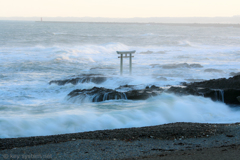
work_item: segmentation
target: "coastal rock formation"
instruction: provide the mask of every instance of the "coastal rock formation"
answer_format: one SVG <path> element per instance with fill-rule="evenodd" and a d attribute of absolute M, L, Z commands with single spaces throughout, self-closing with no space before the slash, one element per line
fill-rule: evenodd
<path fill-rule="evenodd" d="M 122 92 L 110 89 L 95 87 L 91 89 L 82 89 L 84 90 L 78 89 L 73 91 L 68 94 L 69 100 L 78 98 L 78 99 L 82 100 L 86 98 L 90 98 L 92 102 L 98 102 L 107 100 L 120 99 L 142 100 L 155 96 L 159 94 L 164 90 L 160 88 L 155 86 L 150 86 L 152 87 L 146 87 L 145 89 L 141 90 L 131 90 L 126 92 Z M 122 89 L 120 88 L 125 87 L 127 86 L 122 86 L 117 89 Z"/>
<path fill-rule="evenodd" d="M 235 76 L 240 75 L 240 72 L 234 73 L 236 72 L 232 72 L 228 75 L 233 76 Z"/>
<path fill-rule="evenodd" d="M 74 76 L 73 76 L 70 78 L 62 80 L 54 80 L 49 82 L 50 86 L 51 84 L 64 85 L 70 83 L 74 85 L 78 84 L 79 83 L 87 83 L 92 82 L 98 84 L 103 83 L 107 78 L 101 75 L 97 74 L 82 74 L 84 75 Z"/>
<path fill-rule="evenodd" d="M 107 100 L 116 99 L 127 99 L 125 93 L 120 92 L 110 89 L 95 87 L 91 89 L 78 89 L 74 90 L 68 94 L 69 98 L 70 99 L 74 98 L 78 98 L 80 100 L 84 100 L 86 98 L 90 98 L 92 102 L 98 102 Z"/>
<path fill-rule="evenodd" d="M 162 93 L 164 90 L 162 88 L 152 85 L 154 86 L 148 87 L 144 88 L 146 89 L 140 90 L 132 90 L 125 93 L 128 99 L 135 100 L 144 100 L 151 97 L 156 96 Z"/>
<path fill-rule="evenodd" d="M 223 78 L 217 79 L 213 79 L 205 81 L 192 83 L 188 84 L 184 83 L 183 84 L 188 87 L 192 87 L 194 88 L 199 87 L 213 89 L 222 89 L 220 90 L 229 89 L 235 89 L 240 90 L 240 75 L 236 75 L 236 76 L 228 78 L 229 79 Z"/>
<path fill-rule="evenodd" d="M 240 103 L 240 96 L 237 97 L 237 98 Z"/>
<path fill-rule="evenodd" d="M 203 68 L 203 66 L 199 64 L 194 63 L 192 64 L 184 63 L 181 63 L 177 64 L 169 64 L 163 65 L 155 64 L 151 64 L 152 67 L 162 67 L 164 69 L 171 69 L 186 68 Z"/>
<path fill-rule="evenodd" d="M 73 91 L 68 94 L 68 99 L 71 99 L 75 101 L 81 101 L 87 98 L 94 102 L 98 102 L 108 100 L 119 99 L 142 100 L 161 94 L 163 91 L 180 95 L 193 95 L 206 97 L 210 98 L 214 101 L 219 101 L 223 102 L 227 104 L 233 104 L 240 105 L 240 75 L 239 75 L 226 79 L 226 78 L 207 80 L 207 81 L 187 83 L 185 82 L 181 84 L 184 86 L 177 87 L 172 85 L 169 89 L 165 90 L 162 88 L 155 86 L 147 87 L 143 89 L 134 89 L 135 85 L 124 85 L 119 87 L 114 90 L 110 89 L 95 87 L 91 89 L 78 89 Z M 92 82 L 96 81 L 96 83 L 106 80 L 99 77 L 91 78 Z M 59 81 L 60 85 L 63 83 L 75 83 L 76 80 L 69 81 Z M 82 79 L 83 82 L 88 80 Z M 91 77 L 86 77 L 89 78 Z M 51 82 L 54 83 L 56 82 Z"/>
<path fill-rule="evenodd" d="M 183 87 L 173 87 L 173 86 L 168 89 L 167 92 L 183 95 L 196 95 L 201 96 L 208 97 L 215 101 L 221 101 L 227 104 L 240 104 L 237 97 L 240 96 L 240 75 L 236 75 L 238 76 L 231 77 L 227 79 L 225 78 L 208 80 L 206 81 L 190 83 L 183 83 Z"/>

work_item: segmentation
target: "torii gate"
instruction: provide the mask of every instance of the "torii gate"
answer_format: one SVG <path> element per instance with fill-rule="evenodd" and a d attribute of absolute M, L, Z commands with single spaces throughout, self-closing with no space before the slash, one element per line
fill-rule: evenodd
<path fill-rule="evenodd" d="M 122 59 L 120 59 L 120 72 L 122 76 L 123 68 L 123 58 L 129 58 L 129 66 L 130 76 L 132 73 L 132 57 L 135 57 L 131 55 L 133 54 L 137 51 L 134 50 L 132 51 L 117 51 L 116 50 L 117 54 L 121 54 L 121 56 L 117 57 Z M 124 57 L 123 55 L 124 53 L 125 55 Z"/>

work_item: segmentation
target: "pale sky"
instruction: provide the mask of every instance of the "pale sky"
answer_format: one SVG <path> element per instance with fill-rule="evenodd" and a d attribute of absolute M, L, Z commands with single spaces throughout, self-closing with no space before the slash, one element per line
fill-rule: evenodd
<path fill-rule="evenodd" d="M 99 17 L 122 18 L 145 17 L 217 17 L 215 16 L 224 17 L 230 17 L 236 15 L 240 15 L 240 0 L 0 0 L 0 17 L 59 17 Z"/>

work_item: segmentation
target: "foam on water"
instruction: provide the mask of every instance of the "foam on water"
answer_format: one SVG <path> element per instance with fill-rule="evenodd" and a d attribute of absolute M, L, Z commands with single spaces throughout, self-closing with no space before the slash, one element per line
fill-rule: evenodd
<path fill-rule="evenodd" d="M 239 117 L 240 110 L 235 111 L 231 110 L 228 106 L 222 103 L 217 103 L 205 98 L 201 97 L 187 96 L 179 97 L 169 94 L 163 94 L 163 95 L 143 101 L 114 100 L 97 103 L 87 103 L 75 105 L 65 105 L 65 107 L 59 109 L 55 106 L 37 106 L 41 108 L 41 112 L 33 111 L 38 109 L 35 107 L 31 106 L 32 110 L 26 112 L 26 108 L 21 110 L 25 113 L 9 117 L 8 113 L 1 116 L 0 121 L 0 132 L 1 138 L 18 137 L 43 135 L 47 135 L 88 131 L 107 129 L 121 128 L 138 127 L 156 125 L 175 122 L 191 122 L 214 123 L 226 123 L 239 122 L 240 118 Z M 3 108 L 0 111 L 3 112 Z"/>
<path fill-rule="evenodd" d="M 206 80 L 216 78 L 228 78 L 231 72 L 239 72 L 240 51 L 239 42 L 240 33 L 239 28 L 220 27 L 216 25 L 209 27 L 204 26 L 172 25 L 112 24 L 84 23 L 55 23 L 13 22 L 0 21 L 0 132 L 0 138 L 11 137 L 45 135 L 86 131 L 101 129 L 109 129 L 127 127 L 135 127 L 175 122 L 215 122 L 219 123 L 239 121 L 239 112 L 231 109 L 222 103 L 215 102 L 201 97 L 180 97 L 165 94 L 145 101 L 115 100 L 98 103 L 93 103 L 87 100 L 83 102 L 76 101 L 72 102 L 67 100 L 67 94 L 76 89 L 90 89 L 96 86 L 111 89 L 115 89 L 122 85 L 134 85 L 137 90 L 153 85 L 164 87 L 168 85 L 178 85 L 182 82 L 189 81 Z M 54 84 L 49 85 L 50 80 L 62 80 L 84 74 L 100 74 L 108 79 L 101 84 L 87 83 L 74 85 L 68 84 L 61 86 Z M 129 76 L 128 59 L 124 59 L 124 69 L 123 76 L 119 76 L 120 62 L 116 50 L 136 50 L 133 60 L 133 74 Z"/>

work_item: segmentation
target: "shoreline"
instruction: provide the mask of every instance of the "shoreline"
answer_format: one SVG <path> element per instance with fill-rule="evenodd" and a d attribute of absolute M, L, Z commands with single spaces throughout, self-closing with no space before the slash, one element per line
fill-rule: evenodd
<path fill-rule="evenodd" d="M 221 134 L 225 132 L 226 133 L 228 129 L 234 126 L 240 126 L 240 122 L 236 123 L 203 123 L 181 122 L 174 123 L 170 123 L 161 125 L 140 127 L 125 128 L 113 129 L 100 130 L 83 132 L 72 133 L 52 135 L 42 136 L 19 137 L 17 138 L 0 138 L 0 150 L 11 149 L 15 147 L 32 146 L 54 143 L 65 142 L 80 139 L 87 139 L 108 140 L 112 140 L 116 139 L 121 140 L 127 140 L 131 139 L 131 141 L 147 138 L 151 138 L 158 139 L 167 140 L 183 138 L 197 138 L 208 137 L 213 135 L 217 135 Z"/>
<path fill-rule="evenodd" d="M 0 139 L 0 157 L 4 155 L 34 155 L 38 154 L 45 155 L 51 155 L 53 159 L 63 159 L 71 156 L 74 160 L 77 157 L 85 157 L 91 159 L 111 159 L 157 159 L 160 157 L 175 157 L 174 159 L 180 155 L 184 156 L 195 155 L 201 152 L 212 154 L 209 149 L 217 151 L 212 153 L 215 153 L 224 150 L 232 150 L 235 154 L 235 149 L 240 147 L 240 123 L 213 124 L 205 123 L 189 123 L 180 122 L 176 123 L 173 123 L 161 125 L 136 128 L 128 128 L 109 130 L 102 130 L 86 132 L 67 134 L 44 136 Z"/>

